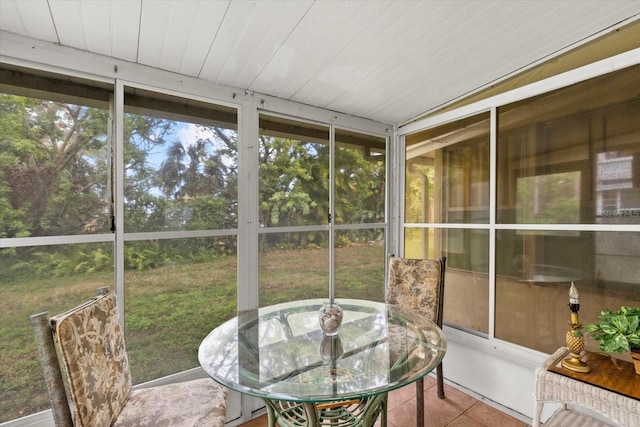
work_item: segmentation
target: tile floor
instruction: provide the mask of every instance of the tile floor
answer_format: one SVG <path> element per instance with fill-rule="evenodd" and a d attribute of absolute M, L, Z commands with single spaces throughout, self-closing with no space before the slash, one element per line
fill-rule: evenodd
<path fill-rule="evenodd" d="M 429 376 L 424 379 L 425 389 L 425 427 L 524 427 L 528 424 L 474 398 L 452 387 L 445 384 L 445 400 L 437 399 L 435 378 Z M 387 427 L 414 427 L 416 410 L 415 395 L 415 387 L 413 384 L 389 393 Z M 241 427 L 264 427 L 268 425 L 267 416 L 264 415 L 240 426 Z"/>

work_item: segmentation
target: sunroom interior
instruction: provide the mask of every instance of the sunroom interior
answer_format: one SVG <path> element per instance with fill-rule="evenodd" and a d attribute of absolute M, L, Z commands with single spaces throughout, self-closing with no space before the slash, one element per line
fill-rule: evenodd
<path fill-rule="evenodd" d="M 388 256 L 419 258 L 447 257 L 443 328 L 449 344 L 443 369 L 447 383 L 527 421 L 532 418 L 534 369 L 566 342 L 570 283 L 580 290 L 580 321 L 594 323 L 601 310 L 640 305 L 640 3 L 633 1 L 462 1 L 117 1 L 34 1 L 0 0 L 0 347 L 1 351 L 0 422 L 9 426 L 53 425 L 28 316 L 41 311 L 61 312 L 93 296 L 96 288 L 107 285 L 117 293 L 135 384 L 166 383 L 205 376 L 198 364 L 197 349 L 205 334 L 240 311 L 296 299 L 336 297 L 384 301 Z M 226 425 L 237 426 L 264 412 L 264 402 L 231 392 Z M 598 343 L 586 337 L 587 349 L 598 350 Z"/>

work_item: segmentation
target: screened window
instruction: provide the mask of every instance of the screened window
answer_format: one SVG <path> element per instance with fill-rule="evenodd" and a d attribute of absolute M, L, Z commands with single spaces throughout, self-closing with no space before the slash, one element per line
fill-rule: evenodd
<path fill-rule="evenodd" d="M 259 305 L 263 306 L 298 298 L 327 298 L 329 286 L 329 181 L 330 150 L 329 139 L 329 126 L 265 114 L 260 114 L 259 147 L 259 276 Z"/>
<path fill-rule="evenodd" d="M 110 87 L 85 80 L 50 74 L 31 74 L 23 70 L 0 68 L 0 326 L 0 352 L 3 362 L 0 367 L 0 423 L 44 410 L 50 407 L 29 319 L 30 315 L 46 311 L 56 314 L 82 302 L 89 295 L 95 295 L 96 287 L 113 285 L 113 237 L 110 233 L 112 223 L 110 113 L 109 107 Z M 89 236 L 93 243 L 86 243 Z"/>
<path fill-rule="evenodd" d="M 267 114 L 260 114 L 259 179 L 260 256 L 259 260 L 260 306 L 297 298 L 328 298 L 330 280 L 334 283 L 337 298 L 367 297 L 382 300 L 384 296 L 385 236 L 386 138 L 343 129 L 332 129 L 329 125 L 309 122 Z M 334 131 L 335 144 L 332 150 L 330 134 Z M 335 244 L 331 249 L 331 238 Z M 334 263 L 333 275 L 330 267 Z"/>
<path fill-rule="evenodd" d="M 405 255 L 416 257 L 448 256 L 444 320 L 453 325 L 487 333 L 489 311 L 493 304 L 495 314 L 493 335 L 497 338 L 551 354 L 563 342 L 566 331 L 568 291 L 571 282 L 575 283 L 581 295 L 580 320 L 584 323 L 594 322 L 601 310 L 640 305 L 640 230 L 640 91 L 640 69 L 635 66 L 515 103 L 497 108 L 496 151 L 496 200 L 490 200 L 490 134 L 488 114 L 466 118 L 407 136 L 406 160 Z M 489 300 L 489 260 L 495 260 L 495 301 Z M 495 253 L 488 253 L 492 232 L 495 237 Z M 496 208 L 495 224 L 489 215 L 492 202 Z M 587 340 L 588 348 L 597 349 L 597 343 Z M 521 325 L 533 325 L 524 334 Z"/>
<path fill-rule="evenodd" d="M 136 232 L 228 229 L 237 227 L 237 114 L 235 109 L 136 89 L 128 88 L 125 93 L 125 232 Z"/>
<path fill-rule="evenodd" d="M 496 235 L 496 337 L 550 353 L 565 339 L 566 301 L 571 280 L 575 282 L 581 296 L 580 320 L 584 323 L 594 322 L 602 309 L 640 305 L 640 233 L 635 226 L 632 231 L 586 230 L 581 224 L 623 226 L 640 225 L 640 93 L 635 89 L 640 83 L 640 69 L 633 67 L 514 104 L 499 108 L 497 195 L 497 219 L 500 224 L 521 224 L 523 229 L 498 231 Z M 532 318 L 540 327 L 523 336 L 517 325 Z M 532 224 L 553 225 L 554 229 L 525 229 Z M 587 340 L 594 350 L 598 347 Z"/>
<path fill-rule="evenodd" d="M 127 87 L 125 93 L 124 138 L 124 192 L 125 334 L 134 384 L 144 382 L 198 366 L 196 349 L 210 330 L 235 314 L 237 303 L 237 247 L 238 187 L 237 112 L 233 108 Z"/>
<path fill-rule="evenodd" d="M 489 114 L 483 114 L 407 136 L 405 183 L 405 223 L 404 256 L 410 258 L 426 258 L 447 257 L 447 270 L 444 317 L 446 323 L 485 334 L 488 333 L 489 282 L 488 277 L 489 247 Z M 468 228 L 464 224 L 485 224 L 485 229 Z M 440 228 L 426 227 L 430 223 L 442 223 Z"/>
<path fill-rule="evenodd" d="M 0 98 L 1 119 L 0 136 L 0 199 L 3 209 L 0 219 L 0 238 L 73 235 L 108 233 L 111 227 L 111 191 L 110 184 L 111 148 L 109 138 L 109 92 L 100 88 L 88 86 L 86 82 L 60 82 L 54 87 L 61 92 L 51 92 L 53 77 L 29 75 L 16 71 L 0 70 L 0 80 L 4 83 Z"/>
<path fill-rule="evenodd" d="M 335 135 L 336 144 L 335 155 L 334 181 L 335 193 L 335 230 L 334 235 L 335 257 L 335 285 L 337 298 L 360 298 L 384 301 L 384 278 L 386 259 L 385 249 L 386 227 L 385 209 L 386 195 L 386 138 L 336 128 Z"/>

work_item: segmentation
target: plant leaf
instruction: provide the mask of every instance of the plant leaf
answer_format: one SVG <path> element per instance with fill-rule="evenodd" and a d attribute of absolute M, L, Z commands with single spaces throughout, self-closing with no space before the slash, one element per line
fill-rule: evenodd
<path fill-rule="evenodd" d="M 611 349 L 606 351 L 617 352 L 622 352 L 629 351 L 630 349 L 629 342 L 625 336 L 623 335 L 618 335 L 614 337 L 614 339 L 610 342 L 611 346 Z"/>
<path fill-rule="evenodd" d="M 617 330 L 615 327 L 608 323 L 601 322 L 599 326 L 600 326 L 600 328 L 604 334 L 614 334 L 618 331 Z"/>
<path fill-rule="evenodd" d="M 610 320 L 611 325 L 618 331 L 623 334 L 627 333 L 629 326 L 629 322 L 626 316 L 622 315 L 618 315 L 616 316 L 612 316 Z"/>

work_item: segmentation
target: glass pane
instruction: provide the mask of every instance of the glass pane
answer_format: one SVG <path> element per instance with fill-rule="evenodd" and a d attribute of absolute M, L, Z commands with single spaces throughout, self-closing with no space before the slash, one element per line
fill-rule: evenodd
<path fill-rule="evenodd" d="M 575 190 L 580 188 L 581 178 L 580 171 L 552 173 L 545 175 L 536 175 L 517 178 L 516 187 L 516 219 L 518 223 L 547 223 L 551 222 L 566 223 L 578 223 L 580 218 L 580 192 Z"/>
<path fill-rule="evenodd" d="M 0 299 L 2 306 L 0 313 L 0 352 L 2 359 L 0 370 L 0 423 L 48 409 L 50 406 L 41 366 L 38 359 L 33 329 L 28 316 L 47 311 L 51 316 L 62 313 L 96 296 L 96 289 L 103 286 L 114 288 L 113 265 L 113 243 L 88 244 L 10 248 L 0 248 Z"/>
<path fill-rule="evenodd" d="M 490 123 L 488 114 L 482 114 L 407 136 L 405 202 L 405 222 L 412 223 L 489 223 L 489 164 Z"/>
<path fill-rule="evenodd" d="M 385 291 L 384 275 L 386 261 L 384 239 L 384 228 L 376 229 L 357 229 L 336 231 L 335 238 L 335 298 L 351 298 L 384 301 Z"/>
<path fill-rule="evenodd" d="M 259 256 L 259 305 L 263 307 L 278 303 L 300 299 L 317 298 L 329 298 L 329 268 L 328 231 L 311 231 L 306 232 L 264 233 L 259 236 L 260 251 Z"/>
<path fill-rule="evenodd" d="M 455 223 L 489 223 L 489 138 L 488 133 L 479 141 L 468 144 L 461 144 L 450 147 L 444 149 L 445 188 L 446 188 L 445 200 L 446 211 L 442 222 Z"/>
<path fill-rule="evenodd" d="M 404 253 L 406 258 L 425 259 L 433 259 L 439 257 L 441 253 L 441 231 L 431 228 L 419 228 L 405 227 L 404 232 Z"/>
<path fill-rule="evenodd" d="M 440 187 L 435 186 L 436 179 L 435 170 L 435 152 L 431 152 L 431 157 L 428 155 L 407 159 L 406 168 L 405 209 L 405 222 L 410 223 L 435 223 L 435 205 L 434 200 L 436 191 L 440 192 Z"/>
<path fill-rule="evenodd" d="M 111 197 L 109 181 L 110 151 L 107 139 L 107 126 L 109 114 L 106 103 L 51 94 L 58 101 L 0 93 L 0 238 L 71 235 L 109 233 L 111 226 Z"/>
<path fill-rule="evenodd" d="M 139 90 L 127 89 L 125 93 L 125 232 L 228 229 L 237 227 L 237 114 L 235 109 Z"/>
<path fill-rule="evenodd" d="M 324 126 L 264 115 L 260 115 L 259 172 L 259 218 L 261 227 L 273 227 L 327 224 L 329 211 L 329 129 Z"/>
<path fill-rule="evenodd" d="M 555 351 L 560 344 L 564 345 L 570 312 L 567 306 L 570 282 L 574 281 L 580 296 L 580 323 L 585 324 L 596 322 L 599 312 L 606 309 L 618 310 L 622 305 L 640 306 L 640 276 L 637 269 L 640 264 L 640 232 L 578 231 L 574 232 L 498 230 L 496 237 L 496 337 L 530 348 L 548 353 Z M 598 351 L 597 343 L 587 338 L 587 349 Z M 535 324 L 536 328 L 527 328 L 524 334 L 522 325 Z"/>
<path fill-rule="evenodd" d="M 497 215 L 499 223 L 582 224 L 640 224 L 640 108 L 640 100 L 636 93 L 627 89 L 640 85 L 640 68 L 634 67 L 514 104 L 499 109 Z"/>
<path fill-rule="evenodd" d="M 448 229 L 416 228 L 406 227 L 404 253 L 406 258 L 436 258 L 442 256 L 447 256 L 447 266 L 445 278 L 445 290 L 443 314 L 443 321 L 448 324 L 488 335 L 489 315 L 489 290 L 488 269 L 489 249 L 488 240 L 489 234 L 488 230 L 466 229 Z"/>
<path fill-rule="evenodd" d="M 384 223 L 385 204 L 386 164 L 386 139 L 338 129 L 336 133 L 335 168 L 335 224 L 362 223 Z"/>
<path fill-rule="evenodd" d="M 198 366 L 197 353 L 200 342 L 215 327 L 237 314 L 237 266 L 235 253 L 229 256 L 223 248 L 236 246 L 235 236 L 221 236 L 219 237 L 125 242 L 126 267 L 125 276 L 125 329 L 127 349 L 134 383 L 141 383 Z"/>

